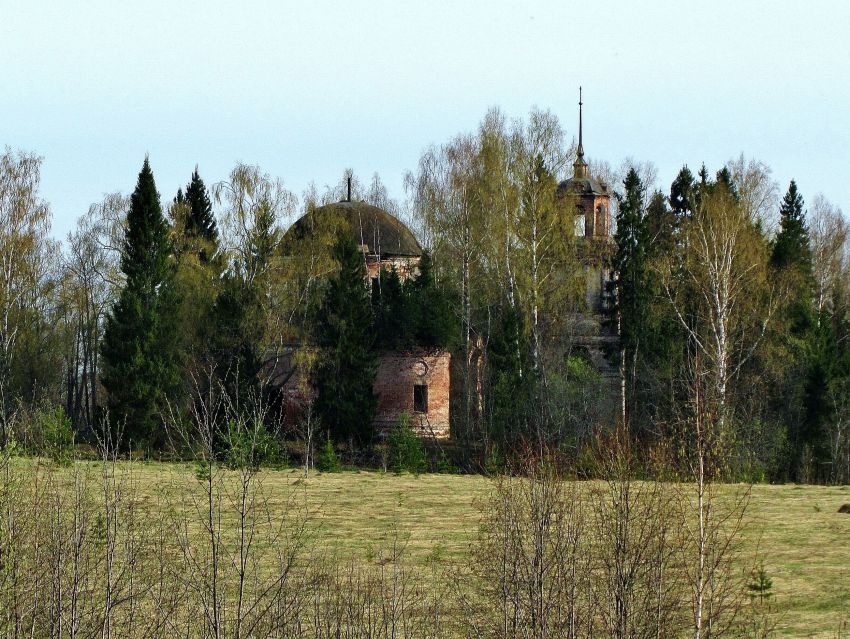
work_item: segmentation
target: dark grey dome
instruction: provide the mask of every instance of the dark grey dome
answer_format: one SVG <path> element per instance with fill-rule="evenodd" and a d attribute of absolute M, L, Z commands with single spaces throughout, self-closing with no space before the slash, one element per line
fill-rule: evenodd
<path fill-rule="evenodd" d="M 311 235 L 313 226 L 324 221 L 332 222 L 335 216 L 348 228 L 357 243 L 365 246 L 368 254 L 377 254 L 383 257 L 402 256 L 421 256 L 422 249 L 415 237 L 408 227 L 387 211 L 364 202 L 352 201 L 341 201 L 316 208 L 312 213 L 301 217 L 286 231 L 285 238 L 291 240 L 300 240 Z"/>

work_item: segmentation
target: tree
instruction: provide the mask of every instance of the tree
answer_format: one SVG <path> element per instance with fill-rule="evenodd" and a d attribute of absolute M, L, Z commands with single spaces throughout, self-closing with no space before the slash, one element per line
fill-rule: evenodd
<path fill-rule="evenodd" d="M 850 271 L 850 226 L 839 209 L 833 205 L 820 194 L 813 199 L 810 231 L 813 271 L 815 282 L 815 310 L 819 312 L 824 309 L 832 310 L 833 292 L 838 290 L 850 280 L 847 276 Z"/>
<path fill-rule="evenodd" d="M 646 314 L 650 307 L 649 291 L 647 285 L 648 272 L 647 255 L 649 240 L 646 216 L 643 209 L 644 187 L 636 171 L 631 169 L 624 181 L 625 193 L 618 196 L 619 206 L 615 236 L 616 250 L 613 262 L 615 297 L 615 304 L 611 312 L 617 325 L 620 349 L 619 360 L 623 381 L 624 423 L 628 421 L 630 399 L 636 382 L 637 362 L 644 340 L 646 329 Z"/>
<path fill-rule="evenodd" d="M 273 368 L 272 363 L 283 350 L 284 335 L 289 327 L 290 314 L 279 308 L 280 300 L 289 298 L 279 292 L 288 284 L 281 281 L 281 243 L 283 234 L 279 223 L 291 213 L 295 203 L 295 197 L 283 187 L 283 183 L 265 173 L 257 166 L 238 164 L 232 171 L 227 181 L 217 184 L 213 190 L 216 201 L 225 205 L 223 229 L 226 265 L 211 312 L 215 334 L 210 337 L 213 347 L 212 357 L 219 379 L 223 381 L 232 401 L 240 405 L 250 394 L 259 392 L 267 380 L 262 373 Z"/>
<path fill-rule="evenodd" d="M 186 188 L 185 200 L 189 210 L 185 224 L 185 232 L 189 237 L 201 238 L 214 247 L 218 244 L 218 231 L 216 222 L 212 209 L 212 203 L 205 185 L 199 175 L 197 165 L 189 183 Z"/>
<path fill-rule="evenodd" d="M 90 431 L 96 426 L 99 406 L 100 350 L 106 316 L 116 299 L 120 284 L 120 251 L 115 248 L 119 243 L 112 238 L 123 234 L 123 218 L 129 205 L 129 198 L 116 193 L 105 196 L 102 202 L 90 206 L 86 214 L 79 219 L 76 227 L 68 236 L 63 260 L 59 304 L 65 336 L 64 358 L 66 366 L 65 393 L 65 409 L 78 431 Z"/>
<path fill-rule="evenodd" d="M 48 272 L 46 261 L 52 251 L 47 236 L 50 226 L 50 206 L 39 196 L 41 157 L 23 152 L 15 153 L 7 148 L 0 156 L 0 429 L 0 446 L 5 446 L 7 433 L 4 427 L 12 406 L 11 400 L 21 391 L 12 388 L 18 351 L 17 343 L 23 331 L 38 320 L 33 314 L 43 294 Z M 26 380 L 25 387 L 33 380 Z"/>
<path fill-rule="evenodd" d="M 778 186 L 771 176 L 771 168 L 762 162 L 754 159 L 747 160 L 742 153 L 738 158 L 729 161 L 727 165 L 734 185 L 740 196 L 741 202 L 747 215 L 753 222 L 758 224 L 766 231 L 773 231 L 775 227 L 776 205 L 778 201 Z"/>
<path fill-rule="evenodd" d="M 791 473 L 799 478 L 812 478 L 810 461 L 819 445 L 817 436 L 825 406 L 825 388 L 818 389 L 831 365 L 823 359 L 829 355 L 823 350 L 824 340 L 830 341 L 829 326 L 818 326 L 820 317 L 815 312 L 815 282 L 811 247 L 803 200 L 793 179 L 780 205 L 780 231 L 777 235 L 772 248 L 771 263 L 784 290 L 784 300 L 781 317 L 783 324 L 780 342 L 785 349 L 787 362 L 784 368 L 785 400 L 781 404 L 790 429 L 792 452 Z"/>
<path fill-rule="evenodd" d="M 767 330 L 774 308 L 771 288 L 768 283 L 766 247 L 762 236 L 751 222 L 734 196 L 721 184 L 707 185 L 698 206 L 682 229 L 684 254 L 680 257 L 671 256 L 665 265 L 664 287 L 676 316 L 692 347 L 701 355 L 703 375 L 710 381 L 705 393 L 711 403 L 707 410 L 714 416 L 717 437 L 729 441 L 730 381 L 737 376 L 755 352 Z"/>
<path fill-rule="evenodd" d="M 671 186 L 669 200 L 671 208 L 678 222 L 689 217 L 696 208 L 698 201 L 698 191 L 697 184 L 692 173 L 687 166 L 684 166 L 679 173 Z"/>
<path fill-rule="evenodd" d="M 441 147 L 429 149 L 420 160 L 417 173 L 407 178 L 409 188 L 413 191 L 417 213 L 423 221 L 435 260 L 445 276 L 457 283 L 459 313 L 462 333 L 463 356 L 462 379 L 463 390 L 462 409 L 456 421 L 465 437 L 472 432 L 477 419 L 475 367 L 476 347 L 476 332 L 473 327 L 473 310 L 484 286 L 482 255 L 487 236 L 486 229 L 487 218 L 481 205 L 480 192 L 482 170 L 479 143 L 472 135 L 460 135 Z"/>
<path fill-rule="evenodd" d="M 373 435 L 373 420 L 377 406 L 377 399 L 373 391 L 376 369 L 376 359 L 374 351 L 373 315 L 367 287 L 363 255 L 350 233 L 340 233 L 332 254 L 338 265 L 338 272 L 326 282 L 322 302 L 316 314 L 314 332 L 316 346 L 320 349 L 319 362 L 315 372 L 314 385 L 317 395 L 315 405 L 317 416 L 335 441 L 352 441 L 361 445 L 370 443 Z"/>
<path fill-rule="evenodd" d="M 409 319 L 406 312 L 411 308 L 406 302 L 403 288 L 398 272 L 393 267 L 390 271 L 382 273 L 378 285 L 373 288 L 372 297 L 375 320 L 376 347 L 383 350 L 398 350 L 407 348 L 412 345 L 412 333 Z"/>
<path fill-rule="evenodd" d="M 146 157 L 131 199 L 120 267 L 127 281 L 106 322 L 102 347 L 103 365 L 103 384 L 107 392 L 112 419 L 126 421 L 125 430 L 131 440 L 151 446 L 162 444 L 164 440 L 159 413 L 179 382 L 179 357 L 175 322 L 179 301 L 174 284 L 174 266 L 166 221 L 162 213 L 153 174 Z"/>
<path fill-rule="evenodd" d="M 452 309 L 450 295 L 436 281 L 430 251 L 424 250 L 418 265 L 419 274 L 405 282 L 405 301 L 407 306 L 406 315 L 410 322 L 415 344 L 421 347 L 450 349 L 457 346 L 459 329 L 457 318 Z"/>
<path fill-rule="evenodd" d="M 519 296 L 531 335 L 532 351 L 532 363 L 535 370 L 542 367 L 544 338 L 547 327 L 557 326 L 564 315 L 557 310 L 563 310 L 564 301 L 569 300 L 572 287 L 567 285 L 565 274 L 570 272 L 568 265 L 571 234 L 572 202 L 558 197 L 556 180 L 547 165 L 541 152 L 526 158 L 526 171 L 522 178 L 520 217 L 517 221 L 518 263 L 522 268 L 519 279 Z"/>
<path fill-rule="evenodd" d="M 803 198 L 798 191 L 796 183 L 792 180 L 780 208 L 780 231 L 775 241 L 771 258 L 772 265 L 778 269 L 789 268 L 795 270 L 804 280 L 809 281 L 812 276 L 812 258 L 808 230 L 805 217 Z"/>

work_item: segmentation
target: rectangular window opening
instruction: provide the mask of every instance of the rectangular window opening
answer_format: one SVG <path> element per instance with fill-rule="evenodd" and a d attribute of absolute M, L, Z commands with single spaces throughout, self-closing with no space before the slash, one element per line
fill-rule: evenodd
<path fill-rule="evenodd" d="M 585 216 L 582 214 L 580 214 L 575 217 L 575 237 L 585 237 Z"/>
<path fill-rule="evenodd" d="M 419 413 L 428 413 L 428 387 L 424 384 L 416 384 L 414 387 L 414 412 Z"/>

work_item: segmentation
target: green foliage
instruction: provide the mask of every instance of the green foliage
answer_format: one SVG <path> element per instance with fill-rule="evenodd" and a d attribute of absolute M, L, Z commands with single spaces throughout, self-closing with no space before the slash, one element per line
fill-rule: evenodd
<path fill-rule="evenodd" d="M 747 586 L 748 591 L 752 597 L 756 597 L 762 601 L 772 596 L 773 582 L 765 570 L 763 560 L 756 567 L 753 571 L 750 582 Z"/>
<path fill-rule="evenodd" d="M 179 348 L 176 321 L 179 301 L 174 284 L 174 268 L 167 224 L 162 214 L 153 175 L 146 157 L 132 197 L 121 259 L 121 270 L 127 279 L 117 302 L 107 317 L 101 349 L 103 357 L 103 384 L 107 391 L 110 414 L 114 419 L 125 422 L 126 440 L 153 447 L 161 446 L 165 439 L 160 414 L 179 383 Z"/>
<path fill-rule="evenodd" d="M 388 465 L 391 470 L 398 474 L 406 471 L 414 474 L 418 474 L 426 469 L 426 458 L 424 448 L 421 440 L 412 428 L 410 415 L 404 414 L 399 421 L 390 431 L 387 437 Z"/>
<path fill-rule="evenodd" d="M 218 244 L 218 231 L 216 222 L 212 209 L 212 203 L 205 185 L 196 167 L 189 184 L 187 185 L 185 198 L 189 211 L 185 225 L 185 232 L 187 236 L 201 238 L 214 247 Z M 204 255 L 205 260 L 210 256 Z"/>
<path fill-rule="evenodd" d="M 457 474 L 458 469 L 443 449 L 441 449 L 438 454 L 436 462 L 436 469 L 439 474 Z"/>
<path fill-rule="evenodd" d="M 316 467 L 320 472 L 333 473 L 340 472 L 341 465 L 335 450 L 333 442 L 330 438 L 327 438 L 316 458 Z"/>
<path fill-rule="evenodd" d="M 536 403 L 535 393 L 538 376 L 533 367 L 530 345 L 524 330 L 522 315 L 516 310 L 506 307 L 501 312 L 496 329 L 491 336 L 488 346 L 488 364 L 490 399 L 489 426 L 491 437 L 501 445 L 509 449 L 522 440 L 537 434 L 537 429 L 543 425 L 535 419 L 533 408 Z"/>
<path fill-rule="evenodd" d="M 827 461 L 829 453 L 825 428 L 831 419 L 835 408 L 829 391 L 838 380 L 850 376 L 850 351 L 841 341 L 840 336 L 848 334 L 845 328 L 825 311 L 820 314 L 816 325 L 809 330 L 807 337 L 807 371 L 803 388 L 803 404 L 805 411 L 799 441 L 811 447 L 813 453 L 818 460 Z"/>
<path fill-rule="evenodd" d="M 460 340 L 459 331 L 460 325 L 449 295 L 445 289 L 436 283 L 430 251 L 425 250 L 420 258 L 418 275 L 405 283 L 406 314 L 412 335 L 412 340 L 416 345 L 427 348 L 440 348 L 451 349 L 457 346 Z"/>
<path fill-rule="evenodd" d="M 322 302 L 314 321 L 314 338 L 320 354 L 313 381 L 317 394 L 315 405 L 317 416 L 328 429 L 330 436 L 339 441 L 353 441 L 360 444 L 369 444 L 373 436 L 373 420 L 377 406 L 377 399 L 373 391 L 377 363 L 374 351 L 373 315 L 366 283 L 363 255 L 350 233 L 339 234 L 333 253 L 339 268 L 338 272 L 325 283 Z"/>
<path fill-rule="evenodd" d="M 201 483 L 209 481 L 212 475 L 212 461 L 200 459 L 196 461 L 194 474 L 197 481 L 201 482 Z"/>
<path fill-rule="evenodd" d="M 61 406 L 40 408 L 34 415 L 36 426 L 37 438 L 33 453 L 45 456 L 60 465 L 68 465 L 72 461 L 74 448 L 74 434 L 71 419 L 66 415 L 64 410 Z"/>
<path fill-rule="evenodd" d="M 679 172 L 671 187 L 669 200 L 672 211 L 679 224 L 685 219 L 690 217 L 697 207 L 699 199 L 698 187 L 693 175 L 686 165 Z"/>
<path fill-rule="evenodd" d="M 227 421 L 226 449 L 225 453 L 227 466 L 231 469 L 239 469 L 258 470 L 263 465 L 273 463 L 280 459 L 280 448 L 276 438 L 261 421 L 248 421 L 238 418 L 234 418 Z"/>
<path fill-rule="evenodd" d="M 259 395 L 258 373 L 260 372 L 263 332 L 263 313 L 257 289 L 247 286 L 241 275 L 230 272 L 221 279 L 219 292 L 211 310 L 211 323 L 214 328 L 208 338 L 208 347 L 218 375 L 233 405 L 244 405 L 249 397 Z"/>
<path fill-rule="evenodd" d="M 484 462 L 484 471 L 486 475 L 494 477 L 501 475 L 504 473 L 506 465 L 505 460 L 498 446 L 493 444 L 488 448 Z"/>
<path fill-rule="evenodd" d="M 631 169 L 624 181 L 625 195 L 619 197 L 619 209 L 617 217 L 617 230 L 615 235 L 616 251 L 613 262 L 616 301 L 611 310 L 614 320 L 619 320 L 619 337 L 620 347 L 625 353 L 627 361 L 632 361 L 639 344 L 644 341 L 647 327 L 646 313 L 649 309 L 651 292 L 648 287 L 649 267 L 647 253 L 650 241 L 643 207 L 644 187 L 635 170 Z"/>
<path fill-rule="evenodd" d="M 394 269 L 382 272 L 377 285 L 373 285 L 372 296 L 375 315 L 374 321 L 376 340 L 375 346 L 380 350 L 402 350 L 411 346 L 414 338 L 411 323 L 408 317 L 410 306 L 406 303 L 405 294 L 398 272 Z"/>
<path fill-rule="evenodd" d="M 792 268 L 796 270 L 807 279 L 811 278 L 812 260 L 808 229 L 805 218 L 804 203 L 802 196 L 798 191 L 796 183 L 792 180 L 780 208 L 780 231 L 773 246 L 772 261 L 773 265 L 778 268 Z"/>
<path fill-rule="evenodd" d="M 458 343 L 459 324 L 451 306 L 450 298 L 434 279 L 433 266 L 430 255 L 426 250 L 420 258 L 418 274 L 401 283 L 399 275 L 395 269 L 383 272 L 377 286 L 373 287 L 372 298 L 375 317 L 376 348 L 380 350 L 404 350 L 417 347 L 450 349 Z"/>

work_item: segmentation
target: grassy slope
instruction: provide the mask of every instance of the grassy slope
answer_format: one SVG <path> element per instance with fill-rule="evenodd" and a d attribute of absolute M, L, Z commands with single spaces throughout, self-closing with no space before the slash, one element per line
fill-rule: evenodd
<path fill-rule="evenodd" d="M 476 532 L 478 513 L 474 502 L 488 492 L 488 480 L 474 476 L 426 475 L 418 477 L 385 475 L 372 472 L 348 472 L 337 474 L 313 474 L 303 483 L 299 471 L 264 471 L 260 476 L 273 495 L 281 495 L 281 505 L 295 484 L 305 488 L 309 508 L 320 513 L 317 543 L 342 556 L 367 561 L 398 536 L 407 540 L 406 556 L 411 563 L 423 564 L 430 559 L 446 560 L 463 554 Z M 841 503 L 850 502 L 850 487 L 757 486 L 753 487 L 747 518 L 747 541 L 752 549 L 758 544 L 767 572 L 773 580 L 776 601 L 782 612 L 778 635 L 790 637 L 835 637 L 840 621 L 850 618 L 850 515 L 836 513 Z M 143 464 L 140 475 L 143 483 L 162 481 L 162 467 Z"/>

